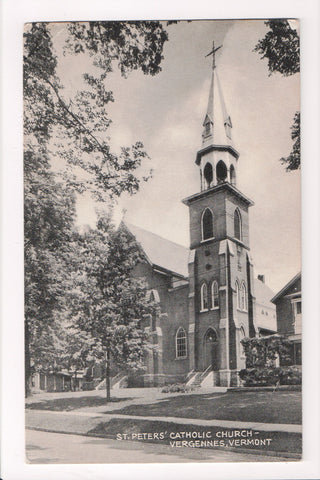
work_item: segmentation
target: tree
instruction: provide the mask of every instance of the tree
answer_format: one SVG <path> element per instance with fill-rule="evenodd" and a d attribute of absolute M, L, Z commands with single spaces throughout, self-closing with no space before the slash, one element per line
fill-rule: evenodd
<path fill-rule="evenodd" d="M 71 239 L 75 213 L 75 199 L 73 193 L 62 184 L 58 182 L 54 174 L 49 171 L 47 158 L 44 153 L 40 158 L 30 151 L 26 151 L 24 156 L 25 202 L 24 214 L 25 236 L 25 376 L 26 396 L 29 390 L 30 377 L 32 369 L 45 370 L 53 368 L 61 350 L 58 319 L 64 308 L 63 296 L 68 278 L 68 265 L 66 261 L 68 254 L 68 243 Z"/>
<path fill-rule="evenodd" d="M 66 24 L 66 41 L 65 54 L 90 56 L 95 69 L 95 74 L 84 72 L 82 76 L 86 87 L 75 92 L 72 98 L 65 98 L 63 94 L 63 86 L 57 75 L 58 58 L 55 52 L 49 24 L 43 23 L 28 24 L 25 32 L 24 75 L 24 99 L 25 103 L 24 116 L 25 136 L 27 148 L 40 146 L 48 148 L 49 140 L 54 137 L 55 153 L 51 150 L 49 155 L 56 155 L 72 167 L 72 172 L 67 179 L 68 185 L 82 193 L 87 188 L 98 201 L 120 196 L 124 192 L 135 193 L 139 188 L 140 180 L 135 172 L 147 155 L 140 140 L 130 147 L 122 147 L 119 156 L 111 151 L 107 134 L 111 122 L 107 110 L 108 104 L 114 100 L 112 91 L 107 89 L 107 76 L 117 66 L 125 77 L 133 70 L 140 69 L 143 73 L 154 75 L 161 70 L 162 52 L 163 46 L 168 37 L 161 22 L 106 22 L 72 23 Z M 76 176 L 74 166 L 86 172 L 87 181 Z"/>
<path fill-rule="evenodd" d="M 106 201 L 119 197 L 123 192 L 134 193 L 138 191 L 142 179 L 135 172 L 147 155 L 140 140 L 130 147 L 123 147 L 119 155 L 111 152 L 107 134 L 111 121 L 106 110 L 109 103 L 114 101 L 112 92 L 107 89 L 107 76 L 115 67 L 125 76 L 135 69 L 140 69 L 143 73 L 154 75 L 161 70 L 162 52 L 163 46 L 168 37 L 161 23 L 157 22 L 92 22 L 65 24 L 66 45 L 64 54 L 89 55 L 98 73 L 94 74 L 83 72 L 84 88 L 77 91 L 71 99 L 64 95 L 63 85 L 57 74 L 58 58 L 56 53 L 50 24 L 44 23 L 27 24 L 24 35 L 24 112 L 25 212 L 25 327 L 26 395 L 28 390 L 32 368 L 49 368 L 61 355 L 61 333 L 70 314 L 66 293 L 75 290 L 72 282 L 75 272 L 81 272 L 74 234 L 75 212 L 75 193 L 90 191 L 95 200 Z M 52 161 L 54 157 L 64 160 L 68 168 L 61 173 L 52 171 Z"/>
<path fill-rule="evenodd" d="M 115 230 L 107 216 L 100 216 L 96 229 L 79 236 L 79 247 L 78 251 L 83 263 L 77 279 L 74 279 L 74 290 L 70 298 L 72 315 L 76 328 L 88 335 L 92 344 L 91 354 L 98 360 L 105 359 L 106 367 L 106 384 L 107 400 L 110 400 L 110 363 L 129 373 L 138 372 L 144 370 L 144 361 L 146 352 L 149 347 L 144 321 L 147 315 L 152 315 L 156 307 L 152 300 L 147 300 L 146 284 L 142 278 L 134 278 L 132 271 L 137 264 L 143 257 L 133 237 L 123 228 Z"/>
<path fill-rule="evenodd" d="M 268 64 L 269 74 L 278 72 L 285 76 L 294 75 L 300 71 L 300 40 L 297 30 L 292 27 L 288 20 L 279 19 L 275 20 L 269 20 L 264 23 L 269 29 L 264 38 L 258 42 L 254 50 L 260 54 L 262 59 L 268 59 Z M 295 170 L 300 168 L 300 112 L 296 112 L 294 117 L 293 124 L 291 128 L 291 137 L 293 142 L 293 149 L 289 156 L 285 158 L 281 158 L 281 162 L 286 165 L 287 171 Z"/>

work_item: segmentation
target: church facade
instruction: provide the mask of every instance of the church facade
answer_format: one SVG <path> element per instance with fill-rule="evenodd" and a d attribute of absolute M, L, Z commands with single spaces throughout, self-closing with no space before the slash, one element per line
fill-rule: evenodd
<path fill-rule="evenodd" d="M 239 384 L 238 371 L 245 367 L 245 358 L 241 344 L 241 338 L 275 332 L 275 307 L 270 301 L 273 295 L 265 284 L 262 275 L 259 280 L 254 278 L 249 239 L 249 209 L 254 203 L 237 188 L 237 173 L 239 166 L 239 153 L 233 144 L 231 119 L 227 111 L 214 59 L 207 109 L 203 124 L 202 144 L 195 160 L 199 170 L 199 191 L 182 201 L 189 208 L 190 231 L 190 249 L 183 247 L 123 221 L 119 228 L 125 228 L 135 239 L 146 260 L 136 267 L 134 275 L 145 277 L 149 290 L 148 294 L 159 304 L 158 313 L 147 321 L 150 342 L 154 345 L 146 359 L 147 370 L 144 376 L 144 385 L 160 385 L 165 383 L 184 382 L 191 384 L 230 386 Z M 269 312 L 269 317 L 262 318 L 256 310 L 256 305 L 263 312 Z M 255 296 L 256 285 L 259 298 Z"/>

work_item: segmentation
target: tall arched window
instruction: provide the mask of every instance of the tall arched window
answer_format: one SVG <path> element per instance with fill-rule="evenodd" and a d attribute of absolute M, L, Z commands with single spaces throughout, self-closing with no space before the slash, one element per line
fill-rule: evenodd
<path fill-rule="evenodd" d="M 219 308 L 219 292 L 218 285 L 217 281 L 213 281 L 211 285 L 211 304 L 213 309 L 215 308 Z"/>
<path fill-rule="evenodd" d="M 241 241 L 242 239 L 242 226 L 241 215 L 238 208 L 237 208 L 234 213 L 234 237 L 239 240 Z"/>
<path fill-rule="evenodd" d="M 201 311 L 204 311 L 208 309 L 208 292 L 206 283 L 203 283 L 201 287 Z"/>
<path fill-rule="evenodd" d="M 202 240 L 204 240 L 209 239 L 213 237 L 213 216 L 212 211 L 208 208 L 206 208 L 202 215 Z"/>
<path fill-rule="evenodd" d="M 240 305 L 241 310 L 246 311 L 247 311 L 247 292 L 246 287 L 244 281 L 241 286 L 241 307 Z"/>
<path fill-rule="evenodd" d="M 185 358 L 187 355 L 187 337 L 186 332 L 183 327 L 179 327 L 179 328 L 176 334 L 176 358 Z"/>
<path fill-rule="evenodd" d="M 238 281 L 236 281 L 235 284 L 236 293 L 237 305 L 237 309 L 238 309 L 242 308 L 239 306 L 241 305 L 240 298 L 240 290 Z"/>

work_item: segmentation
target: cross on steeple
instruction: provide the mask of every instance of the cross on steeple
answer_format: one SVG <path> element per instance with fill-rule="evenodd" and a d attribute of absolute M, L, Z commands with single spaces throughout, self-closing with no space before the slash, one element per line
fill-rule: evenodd
<path fill-rule="evenodd" d="M 223 45 L 218 46 L 220 47 L 215 48 L 214 41 L 213 42 L 212 51 L 204 57 L 207 57 L 211 55 L 212 55 L 212 70 L 214 70 L 216 66 L 215 63 L 215 55 L 216 51 L 220 49 Z"/>

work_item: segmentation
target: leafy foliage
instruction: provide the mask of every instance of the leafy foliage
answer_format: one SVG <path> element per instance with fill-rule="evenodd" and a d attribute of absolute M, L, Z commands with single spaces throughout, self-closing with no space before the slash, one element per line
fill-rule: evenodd
<path fill-rule="evenodd" d="M 264 38 L 259 41 L 254 50 L 261 54 L 262 59 L 266 58 L 268 61 L 268 67 L 270 74 L 278 72 L 285 76 L 292 75 L 300 71 L 300 40 L 297 31 L 290 26 L 288 20 L 281 19 L 267 20 L 265 24 L 269 29 Z"/>
<path fill-rule="evenodd" d="M 284 385 L 301 385 L 302 381 L 302 376 L 301 371 L 296 368 L 292 367 L 260 367 L 258 368 L 249 368 L 240 370 L 239 374 L 240 378 L 245 382 L 245 386 L 261 386 Z"/>
<path fill-rule="evenodd" d="M 268 63 L 269 75 L 273 73 L 278 72 L 285 76 L 294 75 L 300 71 L 300 40 L 297 30 L 293 29 L 288 21 L 283 19 L 267 20 L 265 23 L 269 29 L 264 38 L 258 42 L 254 50 L 260 54 L 262 59 L 267 59 Z M 291 137 L 293 142 L 293 148 L 289 156 L 285 158 L 281 158 L 281 162 L 286 165 L 286 170 L 289 171 L 295 170 L 300 168 L 300 112 L 296 112 L 291 129 Z"/>
<path fill-rule="evenodd" d="M 135 173 L 142 161 L 148 157 L 140 140 L 130 147 L 122 147 L 119 156 L 111 151 L 107 134 L 111 122 L 107 110 L 108 104 L 114 100 L 112 91 L 107 89 L 107 76 L 117 66 L 123 76 L 127 76 L 130 71 L 140 69 L 143 73 L 154 75 L 161 70 L 163 44 L 168 38 L 160 22 L 100 22 L 76 23 L 66 24 L 67 36 L 65 54 L 89 54 L 95 67 L 95 74 L 84 72 L 82 77 L 87 88 L 75 92 L 72 98 L 66 98 L 63 94 L 63 86 L 57 75 L 57 67 L 58 59 L 55 53 L 49 24 L 43 23 L 30 24 L 25 32 L 24 73 L 24 121 L 26 144 L 34 149 L 47 147 L 47 142 L 54 136 L 55 147 L 51 152 L 73 168 L 67 179 L 68 185 L 82 193 L 85 190 L 89 190 L 95 199 L 101 201 L 119 196 L 122 192 L 135 193 L 139 189 L 140 179 Z M 76 175 L 74 167 L 86 173 L 86 176 Z"/>
<path fill-rule="evenodd" d="M 67 96 L 57 72 L 58 62 L 51 25 L 47 23 L 34 23 L 26 26 L 24 36 L 24 68 L 23 77 L 24 99 L 24 117 L 25 243 L 25 364 L 27 392 L 32 369 L 56 370 L 66 366 L 78 368 L 91 357 L 98 358 L 106 346 L 110 349 L 111 341 L 127 339 L 122 345 L 114 348 L 114 358 L 126 358 L 133 368 L 139 363 L 143 335 L 139 329 L 138 322 L 144 290 L 143 284 L 132 285 L 124 280 L 125 271 L 116 296 L 116 287 L 105 280 L 112 277 L 109 249 L 113 244 L 101 229 L 90 233 L 91 247 L 88 238 L 77 235 L 74 230 L 76 193 L 90 192 L 94 199 L 100 201 L 112 201 L 124 192 L 133 194 L 139 190 L 140 182 L 147 179 L 138 177 L 137 170 L 143 160 L 148 157 L 140 140 L 131 146 L 122 147 L 119 155 L 111 151 L 107 134 L 111 121 L 107 109 L 109 104 L 114 101 L 113 94 L 107 87 L 107 75 L 117 67 L 125 77 L 133 70 L 140 70 L 145 74 L 156 75 L 161 69 L 163 45 L 168 38 L 161 22 L 91 22 L 63 24 L 62 28 L 66 39 L 65 54 L 88 55 L 92 61 L 95 73 L 83 71 L 84 88 L 75 92 L 71 98 Z M 67 167 L 61 172 L 53 171 L 52 164 L 56 158 Z M 72 332 L 70 325 L 71 314 L 76 314 L 77 323 Z M 101 260 L 104 254 L 109 260 L 109 267 Z M 118 311 L 115 303 L 121 296 L 122 302 Z M 92 318 L 91 330 L 86 323 Z M 126 313 L 126 324 L 120 323 Z M 103 325 L 108 325 L 107 333 L 103 331 Z M 108 274 L 100 269 L 106 266 Z M 102 339 L 97 339 L 102 331 Z"/>
<path fill-rule="evenodd" d="M 300 112 L 296 112 L 293 123 L 291 127 L 291 136 L 293 143 L 293 147 L 291 152 L 287 158 L 281 158 L 281 162 L 286 166 L 286 170 L 288 171 L 300 169 Z"/>
<path fill-rule="evenodd" d="M 245 386 L 263 386 L 279 384 L 284 385 L 301 384 L 301 375 L 298 370 L 292 367 L 276 367 L 275 364 L 277 357 L 281 365 L 285 365 L 290 359 L 291 342 L 283 336 L 276 334 L 269 336 L 261 337 L 245 338 L 241 341 L 246 358 L 246 369 L 241 370 L 239 373 L 240 378 L 245 381 Z"/>
<path fill-rule="evenodd" d="M 273 335 L 260 337 L 245 338 L 241 341 L 246 358 L 246 367 L 269 367 L 273 366 L 277 357 L 279 358 L 281 362 L 288 360 L 290 352 L 290 341 L 283 336 L 277 334 Z"/>
<path fill-rule="evenodd" d="M 73 288 L 69 296 L 70 309 L 74 324 L 79 331 L 85 333 L 90 341 L 90 351 L 94 358 L 101 361 L 106 361 L 109 366 L 111 362 L 119 368 L 131 373 L 135 373 L 144 369 L 144 360 L 148 345 L 148 339 L 144 323 L 144 317 L 154 313 L 157 307 L 153 302 L 147 300 L 147 292 L 144 280 L 133 276 L 132 271 L 138 262 L 144 260 L 133 237 L 123 227 L 115 231 L 108 217 L 104 216 L 99 218 L 97 229 L 89 231 L 78 238 L 78 254 L 81 259 L 81 266 L 78 273 L 72 278 Z"/>

